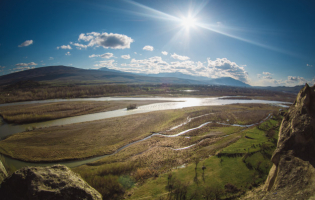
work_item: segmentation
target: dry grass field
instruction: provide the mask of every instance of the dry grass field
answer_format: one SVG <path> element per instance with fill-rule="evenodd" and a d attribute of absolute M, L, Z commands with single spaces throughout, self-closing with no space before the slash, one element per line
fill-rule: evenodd
<path fill-rule="evenodd" d="M 10 123 L 21 124 L 36 122 L 44 121 L 75 116 L 94 113 L 98 112 L 102 112 L 126 108 L 130 105 L 130 101 L 79 101 L 77 102 L 64 102 L 50 103 L 28 104 L 27 106 L 23 105 L 6 106 L 0 107 L 0 114 L 6 122 Z M 142 101 L 132 101 L 135 105 L 139 106 L 148 104 L 164 102 L 162 101 L 152 101 L 144 100 Z"/>
<path fill-rule="evenodd" d="M 280 118 L 276 117 L 278 108 L 266 105 L 231 105 L 229 106 L 207 107 L 186 111 L 192 117 L 209 114 L 195 119 L 173 131 L 164 132 L 164 134 L 175 134 L 187 129 L 195 127 L 209 120 L 223 121 L 224 117 L 229 117 L 235 123 L 254 123 L 259 122 L 271 113 L 273 117 L 262 124 L 256 125 L 249 128 L 224 125 L 217 123 L 210 123 L 199 129 L 195 129 L 177 137 L 166 137 L 157 135 L 128 147 L 114 155 L 105 157 L 93 163 L 77 167 L 72 170 L 78 173 L 89 183 L 109 199 L 120 199 L 123 195 L 128 199 L 176 199 L 176 190 L 170 192 L 167 187 L 170 172 L 176 180 L 177 187 L 182 187 L 184 183 L 188 187 L 186 195 L 192 197 L 195 189 L 198 190 L 194 199 L 203 199 L 203 193 L 204 187 L 211 187 L 214 182 L 219 183 L 221 194 L 224 190 L 224 184 L 232 183 L 238 188 L 245 187 L 234 194 L 227 192 L 223 199 L 235 198 L 244 191 L 263 181 L 271 165 L 270 158 L 272 150 L 275 146 L 274 138 L 276 134 L 268 136 L 264 132 L 279 127 Z M 196 160 L 199 160 L 197 182 L 194 181 Z M 207 181 L 203 181 L 201 166 L 208 166 L 204 176 Z M 186 147 L 192 144 L 196 145 L 183 150 L 174 150 L 179 148 Z M 255 166 L 262 162 L 260 170 Z M 251 153 L 246 156 L 242 158 L 248 151 Z M 248 139 L 244 136 L 249 136 L 254 139 Z M 261 146 L 266 146 L 263 150 Z"/>
<path fill-rule="evenodd" d="M 150 135 L 154 132 L 161 132 L 166 135 L 176 134 L 184 130 L 194 128 L 207 121 L 211 121 L 230 123 L 249 124 L 258 122 L 267 116 L 271 112 L 275 111 L 276 107 L 265 105 L 232 105 L 228 106 L 198 107 L 188 108 L 177 110 L 160 111 L 142 114 L 128 116 L 74 124 L 37 129 L 12 135 L 4 140 L 0 141 L 0 152 L 11 157 L 27 161 L 41 162 L 78 159 L 114 153 L 119 148 L 125 145 L 143 138 Z M 185 145 L 189 145 L 196 141 L 212 137 L 211 134 L 221 132 L 221 129 L 227 126 L 209 124 L 206 126 L 186 133 L 180 137 L 195 136 L 183 143 L 173 142 L 178 144 L 172 147 L 176 148 Z M 195 118 L 191 122 L 171 131 L 165 131 L 186 121 L 188 116 L 192 118 L 198 116 L 205 114 L 209 114 L 202 117 Z M 239 131 L 239 126 L 232 129 L 225 128 L 227 132 Z M 175 142 L 179 138 L 172 138 Z M 164 144 L 164 146 L 172 146 L 169 144 Z"/>
<path fill-rule="evenodd" d="M 150 138 L 133 144 L 112 155 L 107 156 L 95 162 L 73 168 L 75 172 L 79 173 L 91 186 L 95 188 L 107 199 L 119 199 L 123 198 L 140 199 L 175 199 L 181 187 L 186 187 L 186 195 L 201 200 L 204 196 L 203 191 L 205 187 L 212 187 L 212 182 L 204 180 L 212 180 L 216 182 L 222 194 L 225 185 L 231 184 L 238 188 L 236 193 L 226 193 L 225 198 L 236 197 L 252 187 L 263 181 L 268 170 L 271 165 L 269 160 L 276 141 L 276 134 L 272 134 L 279 125 L 281 119 L 278 115 L 278 107 L 262 104 L 236 104 L 235 105 L 196 107 L 146 113 L 82 123 L 37 129 L 12 135 L 4 140 L 0 141 L 0 153 L 22 160 L 36 162 L 44 162 L 79 159 L 110 154 L 123 146 L 139 140 L 158 132 L 163 135 L 154 135 Z M 270 114 L 272 115 L 272 119 L 268 118 L 266 122 L 249 127 L 234 126 L 234 124 L 248 125 L 260 122 Z M 171 135 L 178 134 L 188 129 L 192 129 L 176 137 L 166 137 Z M 170 181 L 175 181 L 174 190 L 169 190 Z M 208 167 L 203 176 L 201 168 L 203 165 Z M 170 129 L 175 126 L 179 126 L 175 129 Z"/>

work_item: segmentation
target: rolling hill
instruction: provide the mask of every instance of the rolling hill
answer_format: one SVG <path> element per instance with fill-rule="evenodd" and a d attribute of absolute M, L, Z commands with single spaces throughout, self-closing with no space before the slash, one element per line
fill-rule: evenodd
<path fill-rule="evenodd" d="M 33 81 L 38 81 L 43 83 L 58 84 L 139 84 L 143 83 L 150 84 L 160 84 L 164 83 L 173 84 L 183 84 L 206 85 L 224 85 L 242 87 L 250 86 L 237 80 L 227 77 L 216 79 L 211 79 L 204 77 L 196 77 L 180 73 L 176 73 L 150 74 L 137 74 L 119 71 L 106 68 L 102 68 L 98 70 L 86 69 L 64 66 L 47 66 L 9 74 L 0 77 L 0 85 L 2 86 L 30 80 Z"/>
<path fill-rule="evenodd" d="M 130 73 L 119 72 L 111 71 L 105 71 L 85 69 L 81 69 L 73 67 L 61 66 L 49 66 L 45 67 L 37 68 L 9 74 L 0 77 L 0 85 L 6 85 L 28 80 L 44 82 L 50 83 L 81 84 L 106 84 L 104 83 L 113 84 L 113 83 L 120 84 L 129 84 L 150 83 L 155 84 L 160 83 L 183 84 L 201 84 L 201 82 L 176 78 L 164 77 L 152 77 L 142 76 Z"/>

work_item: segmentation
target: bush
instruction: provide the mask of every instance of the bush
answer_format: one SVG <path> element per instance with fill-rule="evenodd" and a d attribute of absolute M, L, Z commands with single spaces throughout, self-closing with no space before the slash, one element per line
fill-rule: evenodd
<path fill-rule="evenodd" d="M 84 179 L 94 188 L 100 192 L 103 197 L 103 199 L 120 199 L 124 192 L 125 191 L 122 185 L 118 182 L 118 178 L 117 176 L 110 175 L 106 176 L 91 176 Z"/>
<path fill-rule="evenodd" d="M 135 104 L 131 104 L 127 106 L 127 110 L 134 109 L 138 108 L 137 107 L 137 105 Z"/>
<path fill-rule="evenodd" d="M 129 189 L 134 186 L 135 182 L 130 176 L 126 176 L 127 175 L 123 176 L 120 176 L 118 180 L 118 181 L 125 189 Z"/>
<path fill-rule="evenodd" d="M 154 170 L 147 168 L 138 168 L 136 172 L 134 174 L 134 178 L 138 181 L 143 181 L 143 180 L 151 177 L 156 175 L 158 172 L 155 170 Z"/>
<path fill-rule="evenodd" d="M 225 191 L 228 193 L 236 193 L 240 191 L 236 186 L 230 183 L 227 183 L 225 186 Z"/>

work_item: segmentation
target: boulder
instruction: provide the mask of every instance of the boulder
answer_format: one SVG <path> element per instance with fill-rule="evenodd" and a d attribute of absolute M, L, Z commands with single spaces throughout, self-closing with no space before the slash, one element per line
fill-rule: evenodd
<path fill-rule="evenodd" d="M 310 87 L 306 84 L 304 88 L 299 93 L 295 101 L 291 106 L 287 114 L 286 113 L 280 127 L 277 147 L 272 157 L 273 166 L 270 171 L 264 186 L 264 190 L 267 191 L 264 199 L 307 199 L 315 194 L 315 115 L 315 86 Z"/>
<path fill-rule="evenodd" d="M 89 185 L 78 175 L 71 171 L 68 167 L 61 165 L 55 165 L 50 167 L 26 167 L 18 170 L 9 177 L 5 179 L 2 183 L 0 187 L 0 196 L 2 200 L 43 200 L 41 199 L 50 200 L 102 200 L 101 194 Z"/>

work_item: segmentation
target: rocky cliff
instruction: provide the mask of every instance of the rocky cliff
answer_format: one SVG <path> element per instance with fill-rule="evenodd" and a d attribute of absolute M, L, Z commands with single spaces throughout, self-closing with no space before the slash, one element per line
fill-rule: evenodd
<path fill-rule="evenodd" d="M 276 150 L 273 154 L 272 159 L 273 165 L 263 188 L 258 189 L 244 199 L 314 199 L 315 199 L 315 119 L 315 86 L 310 87 L 306 84 L 304 88 L 299 93 L 295 101 L 291 106 L 288 112 L 284 117 L 279 132 L 279 136 Z"/>
<path fill-rule="evenodd" d="M 56 165 L 49 167 L 26 167 L 19 170 L 3 181 L 0 187 L 0 194 L 1 200 L 40 200 L 44 199 L 51 200 L 101 200 L 102 198 L 100 194 L 77 175 L 68 168 L 62 165 Z"/>

